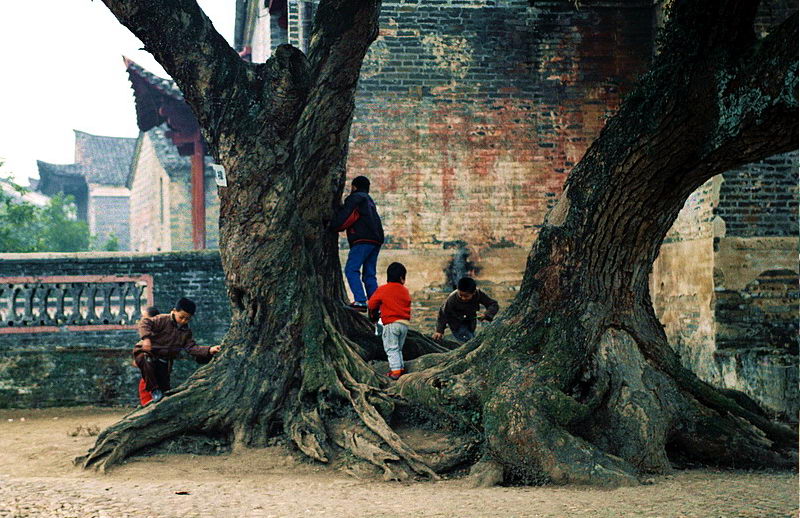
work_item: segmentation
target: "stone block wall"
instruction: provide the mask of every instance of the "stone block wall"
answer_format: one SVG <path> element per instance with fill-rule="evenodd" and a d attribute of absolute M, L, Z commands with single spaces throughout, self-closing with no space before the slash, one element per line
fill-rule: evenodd
<path fill-rule="evenodd" d="M 201 345 L 212 345 L 219 342 L 229 326 L 229 309 L 218 251 L 152 254 L 108 253 L 98 254 L 1 254 L 0 262 L 0 320 L 7 325 L 0 327 L 0 407 L 36 407 L 78 404 L 136 404 L 139 371 L 131 365 L 131 350 L 138 337 L 134 324 L 138 319 L 137 306 L 129 303 L 127 314 L 121 315 L 112 307 L 113 318 L 106 314 L 102 296 L 94 295 L 92 303 L 81 299 L 80 325 L 69 325 L 69 320 L 77 318 L 74 314 L 53 322 L 53 299 L 74 285 L 91 286 L 97 279 L 86 282 L 87 278 L 102 276 L 107 285 L 120 278 L 142 278 L 151 280 L 142 295 L 141 307 L 149 298 L 161 312 L 168 312 L 180 296 L 190 297 L 198 303 L 198 311 L 191 325 L 196 339 Z M 26 324 L 32 328 L 21 329 L 21 319 L 17 318 L 16 327 L 9 326 L 11 306 L 6 288 L 13 282 L 17 300 L 32 293 L 31 313 L 40 317 Z M 173 373 L 173 384 L 180 384 L 197 366 L 192 359 L 177 361 Z M 19 316 L 26 312 L 27 306 L 18 302 L 13 310 Z M 97 304 L 96 319 L 91 318 L 88 308 Z M 42 308 L 50 312 L 49 316 L 41 315 Z M 40 326 L 40 320 L 54 325 Z"/>
<path fill-rule="evenodd" d="M 798 315 L 800 311 L 800 290 L 798 286 L 798 217 L 797 152 L 779 155 L 727 172 L 709 181 L 690 197 L 667 237 L 653 268 L 651 291 L 655 308 L 670 341 L 685 365 L 705 380 L 717 386 L 745 391 L 773 416 L 796 421 L 800 410 L 798 390 Z"/>

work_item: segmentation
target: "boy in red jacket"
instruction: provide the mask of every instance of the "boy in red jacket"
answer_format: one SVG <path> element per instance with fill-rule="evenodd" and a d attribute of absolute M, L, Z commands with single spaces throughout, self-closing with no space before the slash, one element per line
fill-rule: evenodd
<path fill-rule="evenodd" d="M 405 373 L 402 351 L 407 334 L 411 311 L 411 299 L 408 290 L 404 285 L 406 278 L 406 268 L 401 263 L 395 262 L 387 267 L 387 283 L 379 287 L 369 299 L 368 306 L 371 318 L 376 321 L 380 318 L 384 325 L 382 334 L 383 344 L 389 363 L 390 370 L 387 374 L 391 379 L 396 380 Z"/>

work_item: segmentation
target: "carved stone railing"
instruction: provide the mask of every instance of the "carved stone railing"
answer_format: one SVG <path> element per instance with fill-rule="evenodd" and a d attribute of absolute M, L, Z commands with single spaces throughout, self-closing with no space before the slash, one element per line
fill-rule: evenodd
<path fill-rule="evenodd" d="M 134 329 L 145 308 L 153 303 L 153 279 L 151 275 L 118 276 L 98 275 L 80 275 L 76 276 L 12 277 L 0 277 L 0 334 L 15 333 L 49 332 L 62 330 L 77 331 L 124 329 Z"/>

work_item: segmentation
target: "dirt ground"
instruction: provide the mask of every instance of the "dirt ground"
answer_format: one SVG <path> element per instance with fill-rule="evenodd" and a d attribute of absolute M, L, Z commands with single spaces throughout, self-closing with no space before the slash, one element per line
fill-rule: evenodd
<path fill-rule="evenodd" d="M 570 487 L 499 487 L 471 490 L 463 480 L 407 483 L 384 482 L 299 461 L 284 446 L 246 450 L 218 456 L 160 455 L 135 459 L 105 475 L 81 470 L 72 466 L 72 458 L 83 453 L 93 444 L 95 432 L 125 415 L 125 409 L 104 409 L 83 407 L 39 410 L 0 410 L 0 517 L 108 518 L 127 517 L 389 517 L 556 517 L 579 516 L 617 517 L 634 516 L 657 517 L 757 517 L 798 515 L 798 478 L 795 473 L 693 470 L 655 478 L 651 485 L 610 490 Z"/>

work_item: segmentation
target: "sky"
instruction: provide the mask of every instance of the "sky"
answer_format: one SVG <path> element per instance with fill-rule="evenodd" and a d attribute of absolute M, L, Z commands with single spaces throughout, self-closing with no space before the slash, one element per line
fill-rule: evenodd
<path fill-rule="evenodd" d="M 144 45 L 118 22 L 100 0 L 0 0 L 0 162 L 0 177 L 12 176 L 17 183 L 27 186 L 29 177 L 38 177 L 36 159 L 53 163 L 72 163 L 74 156 L 74 129 L 98 135 L 135 138 L 138 134 L 132 91 L 121 56 L 125 55 L 152 72 L 165 77 L 165 73 L 148 52 L 140 50 Z M 232 43 L 234 28 L 235 0 L 198 0 L 200 5 L 223 36 Z"/>

